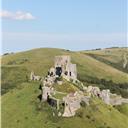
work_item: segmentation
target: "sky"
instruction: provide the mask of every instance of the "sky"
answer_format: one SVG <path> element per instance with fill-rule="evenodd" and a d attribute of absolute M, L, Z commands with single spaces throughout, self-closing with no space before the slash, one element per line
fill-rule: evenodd
<path fill-rule="evenodd" d="M 23 51 L 35 48 L 47 47 L 60 48 L 74 50 L 82 50 L 100 48 L 112 47 L 117 46 L 122 47 L 126 47 L 127 43 L 127 0 L 2 0 L 2 7 L 0 12 L 0 16 L 2 27 L 2 32 L 1 36 L 2 48 L 1 53 L 12 52 L 16 52 Z"/>

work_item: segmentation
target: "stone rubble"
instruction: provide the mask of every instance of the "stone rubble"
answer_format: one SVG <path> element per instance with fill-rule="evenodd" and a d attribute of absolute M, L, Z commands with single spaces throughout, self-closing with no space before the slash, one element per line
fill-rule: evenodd
<path fill-rule="evenodd" d="M 85 101 L 85 104 L 86 102 L 88 106 L 89 104 L 89 99 L 84 96 L 83 92 L 79 91 L 78 93 L 78 91 L 74 93 L 70 93 L 65 97 L 63 98 L 64 104 L 65 102 L 65 107 L 64 112 L 62 116 L 65 117 L 69 117 L 74 116 L 77 110 L 81 107 L 80 103 L 82 102 L 80 101 Z"/>
<path fill-rule="evenodd" d="M 36 76 L 34 72 L 32 71 L 30 75 L 30 81 L 35 80 L 33 81 L 37 81 L 41 80 L 41 77 L 40 76 Z"/>

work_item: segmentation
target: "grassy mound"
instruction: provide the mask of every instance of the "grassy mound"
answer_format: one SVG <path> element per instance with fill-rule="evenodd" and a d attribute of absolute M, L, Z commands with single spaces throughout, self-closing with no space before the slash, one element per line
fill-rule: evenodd
<path fill-rule="evenodd" d="M 45 76 L 49 68 L 54 65 L 54 57 L 57 55 L 70 55 L 72 62 L 77 64 L 78 74 L 78 79 L 82 81 L 86 85 L 96 85 L 102 88 L 107 88 L 111 89 L 114 93 L 124 94 L 126 97 L 128 93 L 128 88 L 127 73 L 115 66 L 107 63 L 91 56 L 88 54 L 95 54 L 96 56 L 100 54 L 104 54 L 104 59 L 111 62 L 116 64 L 121 61 L 120 56 L 121 56 L 119 51 L 125 49 L 111 49 L 108 56 L 105 55 L 108 54 L 101 51 L 103 50 L 98 51 L 78 52 L 72 52 L 68 50 L 58 49 L 50 49 L 47 48 L 43 49 L 36 49 L 24 52 L 17 53 L 13 54 L 9 54 L 5 56 L 2 56 L 2 77 L 1 81 L 2 85 L 2 128 L 73 128 L 71 127 L 78 128 L 126 128 L 128 125 L 127 110 L 127 105 L 118 106 L 114 108 L 110 106 L 105 105 L 101 100 L 95 99 L 91 101 L 90 106 L 83 107 L 78 111 L 76 116 L 71 118 L 64 118 L 56 116 L 56 114 L 53 118 L 53 111 L 56 112 L 56 110 L 52 109 L 47 103 L 41 104 L 37 97 L 40 93 L 39 86 L 39 82 L 29 82 L 28 79 L 31 71 L 33 70 L 36 75 Z M 62 92 L 67 93 L 76 91 L 78 88 L 69 82 L 64 82 L 63 85 L 55 85 L 55 89 Z M 65 94 L 58 93 L 55 97 L 58 98 L 62 98 Z M 115 57 L 118 52 L 119 56 Z"/>
<path fill-rule="evenodd" d="M 97 99 L 93 99 L 90 103 L 90 106 L 86 106 L 81 108 L 77 113 L 75 117 L 69 118 L 65 118 L 56 116 L 53 116 L 53 110 L 54 112 L 57 110 L 52 109 L 47 103 L 41 104 L 37 98 L 37 97 L 40 93 L 39 88 L 38 90 L 39 83 L 35 83 L 34 82 L 30 83 L 24 83 L 20 86 L 23 88 L 17 89 L 13 89 L 9 92 L 2 96 L 2 128 L 53 128 L 73 128 L 71 127 L 78 128 L 127 128 L 128 122 L 128 117 L 118 111 L 114 108 L 110 106 L 105 105 L 102 101 Z"/>
<path fill-rule="evenodd" d="M 80 52 L 73 52 L 61 49 L 52 49 L 44 48 L 42 49 L 36 49 L 24 52 L 13 54 L 5 55 L 7 56 L 2 56 L 2 93 L 3 93 L 7 92 L 5 90 L 13 87 L 19 83 L 15 84 L 15 81 L 25 81 L 26 74 L 28 78 L 31 71 L 34 71 L 37 75 L 44 76 L 47 74 L 48 69 L 54 65 L 54 57 L 57 55 L 69 55 L 71 56 L 71 60 L 72 62 L 77 64 L 78 74 L 78 79 L 82 81 L 83 82 L 87 82 L 92 84 L 91 80 L 92 81 L 96 81 L 94 84 L 98 84 L 97 83 L 98 80 L 100 83 L 103 78 L 106 81 L 111 81 L 114 83 L 119 83 L 126 84 L 126 87 L 128 82 L 127 79 L 127 73 L 125 73 L 113 67 L 91 57 Z M 112 56 L 113 58 L 113 53 Z"/>
<path fill-rule="evenodd" d="M 128 49 L 126 48 L 109 48 L 111 49 L 96 50 L 92 51 L 88 51 L 82 52 L 88 55 L 97 60 L 107 64 L 115 68 L 116 68 L 121 71 L 128 73 L 128 63 L 125 68 L 123 67 L 124 59 L 124 54 L 125 56 L 128 60 Z"/>

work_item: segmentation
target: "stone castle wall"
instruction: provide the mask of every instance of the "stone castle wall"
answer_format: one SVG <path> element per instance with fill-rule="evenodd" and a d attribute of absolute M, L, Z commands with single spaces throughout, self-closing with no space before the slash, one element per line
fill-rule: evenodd
<path fill-rule="evenodd" d="M 71 79 L 69 78 L 73 79 L 77 79 L 77 71 L 76 64 L 72 64 L 71 61 L 71 57 L 69 56 L 64 55 L 62 56 L 56 56 L 54 62 L 55 60 L 55 68 L 60 67 L 62 68 L 62 75 L 64 78 Z"/>

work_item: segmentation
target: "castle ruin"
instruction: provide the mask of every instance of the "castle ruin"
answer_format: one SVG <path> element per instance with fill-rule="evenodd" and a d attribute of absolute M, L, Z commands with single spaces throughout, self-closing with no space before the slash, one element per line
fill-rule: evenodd
<path fill-rule="evenodd" d="M 54 65 L 55 64 L 54 66 L 56 71 L 56 75 L 61 76 L 62 76 L 66 79 L 68 80 L 73 79 L 77 79 L 77 73 L 76 64 L 72 64 L 71 61 L 71 60 L 70 56 L 62 55 L 64 56 L 56 56 L 54 61 L 55 61 Z"/>
<path fill-rule="evenodd" d="M 64 117 L 69 117 L 74 116 L 76 112 L 81 106 L 80 104 L 82 101 L 86 103 L 86 105 L 89 105 L 90 98 L 92 97 L 96 97 L 102 99 L 103 102 L 109 105 L 119 105 L 123 103 L 128 103 L 128 99 L 122 98 L 122 97 L 111 93 L 109 89 L 104 90 L 100 90 L 99 87 L 91 86 L 87 86 L 89 87 L 84 86 L 82 82 L 80 82 L 77 78 L 77 73 L 76 64 L 73 64 L 72 65 L 70 56 L 62 55 L 64 56 L 55 56 L 54 63 L 54 67 L 51 67 L 48 71 L 48 72 L 47 76 L 43 79 L 42 80 L 42 86 L 40 87 L 41 89 L 42 101 L 47 101 L 52 107 L 56 107 L 59 112 L 60 104 L 61 105 L 63 104 L 64 109 L 63 113 L 60 113 L 60 111 L 58 114 Z M 57 84 L 61 86 L 62 83 L 63 85 L 64 79 L 71 82 L 75 86 L 80 90 L 78 91 L 67 93 L 56 91 L 54 87 Z M 36 76 L 33 71 L 32 73 L 31 71 L 30 80 L 39 80 L 40 76 Z M 62 99 L 56 98 L 55 97 L 56 94 L 64 94 L 63 98 Z M 63 79 L 60 79 L 61 78 Z"/>

